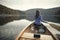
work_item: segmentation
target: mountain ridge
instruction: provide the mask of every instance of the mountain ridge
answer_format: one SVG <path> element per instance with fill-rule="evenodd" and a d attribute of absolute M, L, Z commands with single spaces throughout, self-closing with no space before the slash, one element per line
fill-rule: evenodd
<path fill-rule="evenodd" d="M 2 17 L 0 16 L 0 23 L 1 25 L 11 21 L 16 20 L 23 19 L 23 18 L 27 19 L 31 21 L 32 20 L 34 20 L 34 16 L 36 12 L 36 10 L 40 10 L 41 13 L 43 17 L 43 20 L 48 20 L 49 22 L 49 20 L 54 21 L 58 20 L 59 22 L 60 18 L 59 20 L 60 16 L 58 18 L 58 16 L 54 16 L 54 15 L 58 15 L 59 14 L 60 15 L 60 7 L 50 8 L 52 9 L 47 9 L 37 8 L 29 9 L 25 11 L 18 10 L 12 9 L 3 5 L 0 5 L 0 15 L 3 14 L 5 14 L 14 15 L 9 17 L 8 16 L 6 17 Z M 14 16 L 17 15 L 19 16 Z M 23 16 L 22 17 L 22 15 L 23 15 Z M 51 17 L 51 15 L 52 15 L 52 16 Z M 53 19 L 54 19 L 55 20 L 53 20 Z"/>

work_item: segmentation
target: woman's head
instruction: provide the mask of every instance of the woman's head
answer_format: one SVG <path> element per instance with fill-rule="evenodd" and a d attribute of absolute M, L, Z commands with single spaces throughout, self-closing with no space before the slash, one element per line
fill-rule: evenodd
<path fill-rule="evenodd" d="M 36 10 L 36 15 L 39 15 L 39 10 Z"/>
<path fill-rule="evenodd" d="M 39 10 L 36 10 L 36 13 L 35 18 L 37 19 L 39 15 Z"/>

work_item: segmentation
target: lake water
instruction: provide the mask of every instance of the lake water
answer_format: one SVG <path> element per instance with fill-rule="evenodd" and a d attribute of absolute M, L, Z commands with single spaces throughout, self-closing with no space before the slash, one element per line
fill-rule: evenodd
<path fill-rule="evenodd" d="M 19 33 L 20 33 L 22 29 L 31 23 L 33 22 L 26 19 L 22 19 L 20 20 L 15 20 L 7 23 L 7 24 L 0 26 L 0 40 L 15 40 L 15 39 Z"/>
<path fill-rule="evenodd" d="M 20 33 L 22 29 L 31 23 L 32 22 L 25 19 L 20 19 L 22 20 L 16 20 L 8 23 L 4 25 L 0 26 L 0 40 L 15 40 L 15 39 L 19 33 Z"/>

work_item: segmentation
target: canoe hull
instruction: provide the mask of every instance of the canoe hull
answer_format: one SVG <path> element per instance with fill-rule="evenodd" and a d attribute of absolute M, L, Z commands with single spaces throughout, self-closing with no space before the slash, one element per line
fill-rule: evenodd
<path fill-rule="evenodd" d="M 31 27 L 34 27 L 34 24 L 32 22 L 31 24 L 24 28 L 17 37 L 16 40 L 54 40 L 53 36 L 51 34 L 47 28 L 46 27 L 46 32 L 42 34 L 41 33 L 37 33 L 41 35 L 41 38 L 34 38 L 34 34 L 36 33 L 35 30 L 33 31 L 32 32 Z M 42 26 L 44 26 L 43 24 Z"/>

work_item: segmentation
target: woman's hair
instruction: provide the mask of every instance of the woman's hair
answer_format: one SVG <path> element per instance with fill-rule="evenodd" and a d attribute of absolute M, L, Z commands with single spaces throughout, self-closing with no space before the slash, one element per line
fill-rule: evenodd
<path fill-rule="evenodd" d="M 36 12 L 35 19 L 37 19 L 39 15 L 39 11 L 37 9 Z"/>

